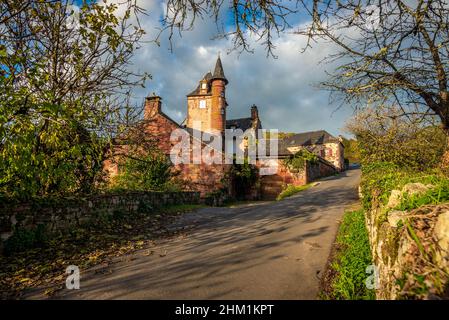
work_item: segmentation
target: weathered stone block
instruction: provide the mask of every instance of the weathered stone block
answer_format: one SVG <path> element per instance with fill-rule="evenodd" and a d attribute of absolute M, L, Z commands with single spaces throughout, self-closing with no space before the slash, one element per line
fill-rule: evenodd
<path fill-rule="evenodd" d="M 440 250 L 440 260 L 444 260 L 449 261 L 449 211 L 440 214 L 435 225 L 434 230 L 435 236 Z"/>
<path fill-rule="evenodd" d="M 394 208 L 398 206 L 401 202 L 402 198 L 402 192 L 399 190 L 392 190 L 386 207 L 389 208 Z"/>

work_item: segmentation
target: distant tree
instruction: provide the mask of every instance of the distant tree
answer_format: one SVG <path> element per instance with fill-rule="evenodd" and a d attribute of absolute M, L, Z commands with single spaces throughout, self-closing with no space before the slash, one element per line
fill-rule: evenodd
<path fill-rule="evenodd" d="M 354 135 L 357 139 L 356 144 L 362 164 L 367 164 L 377 162 L 388 162 L 421 170 L 435 167 L 439 165 L 446 146 L 446 135 L 440 127 L 430 124 L 424 125 L 419 116 L 413 116 L 411 120 L 400 116 L 402 112 L 400 108 L 393 109 L 389 108 L 373 108 L 358 112 L 357 115 L 347 122 L 346 129 Z"/>
<path fill-rule="evenodd" d="M 36 195 L 62 194 L 78 192 L 90 192 L 102 168 L 102 156 L 111 136 L 121 131 L 126 122 L 132 122 L 136 116 L 129 106 L 127 94 L 134 86 L 143 84 L 148 75 L 132 73 L 129 64 L 144 32 L 139 25 L 131 22 L 131 16 L 138 16 L 142 11 L 133 0 L 121 0 L 121 14 L 118 13 L 118 5 L 91 1 L 72 1 L 28 0 L 20 1 L 0 0 L 0 192 L 9 196 L 24 197 Z"/>
<path fill-rule="evenodd" d="M 358 145 L 358 141 L 355 139 L 348 139 L 343 137 L 344 153 L 345 159 L 346 159 L 351 163 L 360 163 L 360 153 Z"/>

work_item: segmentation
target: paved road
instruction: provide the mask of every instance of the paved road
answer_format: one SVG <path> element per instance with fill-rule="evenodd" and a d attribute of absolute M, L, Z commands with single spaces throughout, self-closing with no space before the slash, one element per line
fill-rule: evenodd
<path fill-rule="evenodd" d="M 338 176 L 325 179 L 310 189 L 279 202 L 267 202 L 241 206 L 236 208 L 207 208 L 185 215 L 177 224 L 182 225 L 197 225 L 186 235 L 161 242 L 153 248 L 154 254 L 147 256 L 141 251 L 111 265 L 105 274 L 99 273 L 92 269 L 81 273 L 81 290 L 63 290 L 58 298 L 93 299 L 315 299 L 319 289 L 319 277 L 324 269 L 339 222 L 345 208 L 354 204 L 357 200 L 357 187 L 360 175 L 360 170 L 350 170 Z"/>

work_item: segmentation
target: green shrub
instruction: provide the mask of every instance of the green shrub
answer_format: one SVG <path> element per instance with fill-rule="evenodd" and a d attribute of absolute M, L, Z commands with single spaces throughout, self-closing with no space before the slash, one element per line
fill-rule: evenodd
<path fill-rule="evenodd" d="M 374 109 L 367 108 L 363 111 L 357 112 L 353 118 L 347 122 L 346 129 L 354 135 L 357 139 L 353 146 L 347 149 L 349 156 L 355 148 L 362 164 L 368 164 L 380 162 L 387 162 L 394 163 L 400 166 L 424 171 L 430 168 L 434 168 L 439 166 L 443 155 L 447 145 L 447 137 L 444 131 L 439 126 L 429 126 L 424 123 L 421 116 L 415 115 L 403 117 L 403 110 L 396 108 L 381 107 Z"/>
<path fill-rule="evenodd" d="M 27 229 L 19 228 L 15 230 L 12 236 L 5 241 L 4 246 L 4 254 L 8 256 L 14 253 L 20 252 L 28 249 L 45 246 L 48 239 L 46 227 L 40 224 L 36 227 L 31 229 Z"/>
<path fill-rule="evenodd" d="M 171 162 L 165 155 L 158 153 L 152 153 L 145 155 L 136 155 L 132 157 L 126 158 L 119 164 L 119 174 L 111 180 L 111 189 L 117 191 L 127 190 L 136 191 L 175 191 L 177 186 L 173 179 L 175 175 L 174 175 Z"/>
<path fill-rule="evenodd" d="M 316 163 L 318 160 L 318 156 L 311 152 L 305 149 L 301 149 L 293 155 L 292 155 L 287 158 L 283 160 L 283 164 L 291 171 L 293 172 L 297 172 L 303 170 L 306 162 L 312 163 Z"/>
<path fill-rule="evenodd" d="M 435 205 L 444 202 L 449 201 L 449 180 L 443 178 L 439 179 L 435 178 L 432 183 L 433 187 L 426 192 L 422 194 L 404 194 L 402 200 L 400 204 L 396 209 L 403 211 L 409 211 L 422 206 L 431 204 Z"/>
<path fill-rule="evenodd" d="M 236 197 L 241 200 L 245 198 L 245 193 L 253 187 L 257 183 L 258 179 L 258 170 L 255 165 L 250 164 L 246 157 L 243 164 L 233 164 L 233 165 L 228 175 L 229 179 L 225 183 L 229 183 L 229 180 L 234 181 L 234 186 L 237 191 Z"/>
<path fill-rule="evenodd" d="M 449 179 L 442 172 L 437 169 L 431 169 L 427 171 L 418 171 L 392 163 L 384 162 L 378 162 L 362 166 L 362 175 L 361 186 L 363 197 L 363 205 L 365 210 L 369 210 L 373 204 L 374 197 L 383 204 L 386 204 L 393 189 L 401 190 L 404 185 L 408 183 L 420 183 L 433 185 L 434 187 L 423 195 L 405 196 L 401 209 L 404 210 L 415 208 L 420 205 L 429 204 L 436 204 L 444 201 L 449 200 Z"/>
<path fill-rule="evenodd" d="M 215 191 L 210 192 L 205 195 L 205 204 L 208 206 L 223 206 L 225 205 L 231 200 L 228 194 L 228 190 L 223 188 Z"/>

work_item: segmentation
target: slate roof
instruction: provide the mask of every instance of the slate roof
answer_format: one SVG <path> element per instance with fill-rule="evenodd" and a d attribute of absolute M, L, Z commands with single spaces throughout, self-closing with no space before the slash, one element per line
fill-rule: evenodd
<path fill-rule="evenodd" d="M 210 82 L 213 80 L 221 80 L 225 81 L 226 84 L 228 84 L 228 81 L 225 76 L 222 64 L 220 57 L 218 57 L 213 74 L 209 72 L 204 76 L 202 80 L 206 80 L 208 84 L 208 90 L 207 94 L 200 94 L 200 87 L 201 85 L 199 83 L 195 90 L 194 90 L 186 96 L 206 95 L 210 95 L 211 93 L 211 87 Z"/>
<path fill-rule="evenodd" d="M 336 142 L 340 142 L 339 139 L 333 136 L 324 130 L 318 130 L 320 131 L 315 131 L 300 133 L 289 136 L 282 139 L 279 139 L 278 143 L 278 150 L 280 155 L 288 154 L 292 154 L 287 148 L 293 147 L 304 146 L 319 145 L 327 143 Z"/>
<path fill-rule="evenodd" d="M 217 79 L 224 80 L 227 85 L 228 83 L 228 81 L 225 76 L 222 64 L 220 57 L 218 57 L 215 68 L 214 73 L 212 77 L 212 81 L 213 80 Z"/>
<path fill-rule="evenodd" d="M 207 94 L 205 95 L 209 95 L 211 94 L 210 89 L 210 82 L 212 79 L 212 73 L 210 72 L 208 72 L 203 78 L 202 80 L 207 80 L 208 85 L 208 89 L 209 89 Z M 198 85 L 195 90 L 194 90 L 186 96 L 191 96 L 200 95 L 200 88 L 201 84 L 198 84 Z"/>
<path fill-rule="evenodd" d="M 246 118 L 243 118 L 226 120 L 226 129 L 231 129 L 231 127 L 235 127 L 237 129 L 242 129 L 240 130 L 245 131 L 250 128 L 251 128 L 252 124 L 252 118 L 250 117 Z"/>

